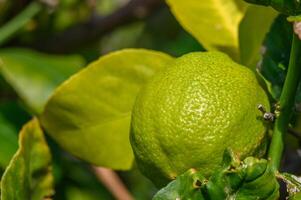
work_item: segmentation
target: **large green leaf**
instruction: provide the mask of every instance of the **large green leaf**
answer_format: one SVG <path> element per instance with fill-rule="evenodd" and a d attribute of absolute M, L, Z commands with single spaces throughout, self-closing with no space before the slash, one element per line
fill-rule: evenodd
<path fill-rule="evenodd" d="M 232 57 L 237 58 L 238 54 L 238 30 L 239 24 L 243 16 L 244 12 L 244 5 L 242 1 L 236 0 L 208 0 L 204 1 L 196 0 L 166 0 L 170 6 L 172 11 L 176 17 L 185 29 L 189 32 L 208 50 L 219 50 L 224 51 L 232 56 Z"/>
<path fill-rule="evenodd" d="M 5 172 L 1 181 L 1 200 L 38 200 L 45 199 L 53 194 L 52 183 L 53 185 L 53 179 L 51 171 L 51 156 L 46 142 L 43 136 L 43 133 L 40 127 L 37 119 L 33 119 L 33 120 L 26 124 L 23 128 L 20 133 L 19 140 L 19 149 L 11 161 Z"/>
<path fill-rule="evenodd" d="M 88 67 L 72 77 L 58 88 L 47 104 L 41 118 L 42 124 L 50 135 L 62 146 L 67 150 L 77 156 L 85 160 L 95 164 L 116 169 L 129 169 L 133 160 L 133 156 L 129 141 L 129 131 L 131 110 L 136 96 L 142 85 L 159 70 L 173 59 L 169 56 L 160 52 L 138 49 L 128 49 L 109 54 L 92 63 Z"/>
<path fill-rule="evenodd" d="M 247 10 L 245 16 L 242 21 L 239 28 L 240 55 L 241 63 L 247 66 L 255 71 L 257 64 L 261 57 L 260 50 L 261 52 L 263 42 L 265 37 L 267 33 L 270 29 L 272 23 L 277 15 L 277 12 L 270 8 L 260 6 L 250 5 Z"/>
<path fill-rule="evenodd" d="M 62 56 L 42 54 L 28 49 L 22 49 L 13 48 L 9 49 L 0 49 L 0 71 L 4 77 L 11 85 L 15 89 L 18 94 L 34 112 L 39 113 L 43 110 L 45 103 L 56 87 L 71 75 L 78 71 L 84 63 L 83 59 L 78 56 Z"/>

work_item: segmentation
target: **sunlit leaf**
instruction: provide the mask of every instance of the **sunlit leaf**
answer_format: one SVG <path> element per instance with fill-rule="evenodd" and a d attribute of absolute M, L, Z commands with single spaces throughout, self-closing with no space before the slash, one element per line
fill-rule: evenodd
<path fill-rule="evenodd" d="M 0 71 L 4 77 L 16 91 L 18 94 L 33 111 L 37 113 L 41 112 L 47 100 L 57 86 L 65 80 L 71 75 L 78 71 L 84 63 L 83 59 L 78 56 L 60 56 L 43 54 L 27 49 L 20 49 L 13 48 L 9 49 L 0 49 Z"/>
<path fill-rule="evenodd" d="M 196 0 L 166 0 L 170 6 L 172 11 L 183 27 L 189 32 L 208 50 L 220 50 L 225 52 L 229 54 L 234 58 L 238 58 L 238 29 L 240 21 L 243 17 L 244 11 L 244 5 L 242 1 L 228 0 L 208 0 L 204 1 Z"/>
<path fill-rule="evenodd" d="M 20 133 L 19 138 L 19 148 L 17 152 L 14 156 L 6 170 L 1 181 L 1 200 L 38 200 L 45 199 L 53 194 L 52 183 L 53 185 L 53 179 L 51 171 L 51 156 L 46 142 L 44 138 L 43 133 L 40 127 L 37 119 L 33 119 L 24 126 Z"/>
<path fill-rule="evenodd" d="M 251 68 L 254 72 L 257 64 L 261 57 L 262 44 L 267 33 L 270 29 L 272 23 L 277 15 L 277 12 L 270 8 L 260 6 L 250 5 L 247 10 L 245 15 L 240 25 L 239 30 L 240 55 L 240 60 L 242 64 Z"/>
<path fill-rule="evenodd" d="M 46 105 L 45 110 L 41 117 L 42 123 L 49 134 L 63 147 L 70 152 L 79 157 L 94 164 L 109 167 L 115 169 L 128 169 L 131 167 L 133 156 L 129 141 L 129 131 L 131 110 L 137 94 L 143 84 L 159 70 L 173 59 L 169 56 L 162 53 L 153 51 L 128 49 L 109 54 L 92 63 L 85 69 L 73 76 L 59 87 Z"/>

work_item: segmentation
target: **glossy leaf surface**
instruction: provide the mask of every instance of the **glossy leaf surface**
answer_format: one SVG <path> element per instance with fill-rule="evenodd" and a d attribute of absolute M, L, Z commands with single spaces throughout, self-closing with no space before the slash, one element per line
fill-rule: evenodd
<path fill-rule="evenodd" d="M 115 52 L 102 57 L 77 74 L 73 76 L 59 87 L 49 101 L 41 118 L 43 125 L 49 134 L 64 148 L 78 157 L 95 164 L 116 169 L 129 169 L 132 163 L 133 155 L 129 140 L 129 134 L 131 110 L 137 94 L 142 86 L 158 71 L 164 67 L 169 62 L 173 60 L 170 56 L 162 53 L 148 50 L 141 50 L 129 49 Z"/>
<path fill-rule="evenodd" d="M 167 0 L 167 4 L 168 3 L 173 13 L 184 28 L 190 33 L 208 50 L 220 50 L 225 52 L 231 55 L 232 57 L 237 58 L 238 54 L 238 47 L 239 43 L 238 38 L 238 30 L 239 24 L 244 15 L 245 5 L 242 1 L 228 0 L 209 0 L 200 2 L 199 0 L 188 0 L 184 1 L 180 0 Z"/>

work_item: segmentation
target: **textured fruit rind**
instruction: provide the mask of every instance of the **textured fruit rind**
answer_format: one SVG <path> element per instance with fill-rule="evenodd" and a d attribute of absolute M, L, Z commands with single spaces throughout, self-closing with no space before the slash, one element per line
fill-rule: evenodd
<path fill-rule="evenodd" d="M 266 128 L 261 115 L 257 108 L 258 104 L 262 104 L 269 111 L 269 103 L 266 95 L 259 85 L 253 72 L 247 68 L 233 62 L 227 55 L 217 52 L 198 52 L 185 55 L 177 59 L 168 67 L 157 74 L 142 90 L 138 96 L 132 113 L 131 142 L 138 165 L 142 172 L 158 186 L 163 186 L 178 175 L 191 168 L 198 168 L 208 177 L 221 161 L 224 150 L 229 147 L 239 154 L 241 158 L 254 154 L 262 145 L 266 137 Z"/>

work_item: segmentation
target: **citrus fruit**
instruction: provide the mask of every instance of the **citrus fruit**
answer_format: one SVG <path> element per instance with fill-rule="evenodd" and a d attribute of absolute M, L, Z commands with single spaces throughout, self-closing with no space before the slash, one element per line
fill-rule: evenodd
<path fill-rule="evenodd" d="M 188 54 L 178 58 L 162 71 L 155 75 L 151 81 L 142 89 L 137 98 L 133 109 L 130 136 L 132 146 L 139 169 L 158 186 L 163 186 L 178 175 L 191 168 L 198 168 L 205 176 L 209 176 L 221 163 L 223 153 L 226 148 L 230 148 L 242 158 L 251 155 L 259 156 L 264 153 L 266 141 L 266 125 L 257 107 L 260 103 L 269 111 L 269 105 L 267 96 L 256 80 L 255 74 L 249 69 L 234 62 L 227 55 L 217 52 L 198 52 Z"/>

